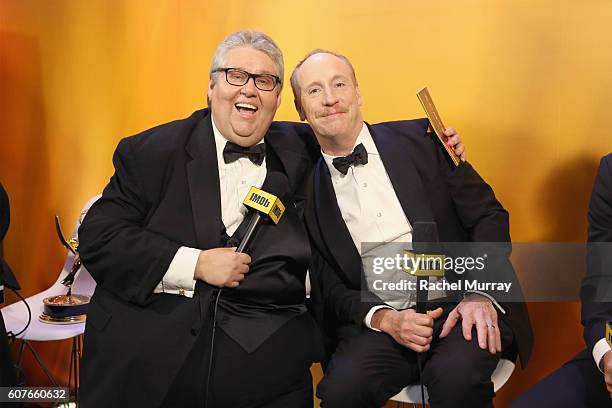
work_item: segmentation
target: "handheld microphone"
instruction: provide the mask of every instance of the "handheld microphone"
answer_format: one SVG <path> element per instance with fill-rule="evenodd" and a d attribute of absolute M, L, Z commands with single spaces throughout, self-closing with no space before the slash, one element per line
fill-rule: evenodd
<path fill-rule="evenodd" d="M 423 254 L 420 265 L 416 272 L 417 280 L 417 296 L 416 309 L 417 313 L 426 313 L 428 296 L 428 292 L 427 285 L 429 281 L 429 276 L 439 276 L 444 274 L 443 267 L 443 259 L 438 255 L 432 255 L 436 252 L 434 247 L 436 242 L 438 242 L 438 237 L 437 226 L 435 222 L 415 222 L 413 230 L 413 249 L 415 253 Z M 430 261 L 442 259 L 442 264 L 440 269 L 433 269 L 429 267 Z"/>
<path fill-rule="evenodd" d="M 278 197 L 284 195 L 289 189 L 287 178 L 283 174 L 276 172 L 268 174 L 265 186 L 271 193 L 255 187 L 251 187 L 244 200 L 243 203 L 247 208 L 253 211 L 253 214 L 246 229 L 244 236 L 237 248 L 235 252 L 244 252 L 247 247 L 253 238 L 254 234 L 262 219 L 270 219 L 274 224 L 278 224 L 286 208 Z"/>
<path fill-rule="evenodd" d="M 429 281 L 429 276 L 440 276 L 440 270 L 431 269 L 429 263 L 429 259 L 440 259 L 440 255 L 432 255 L 436 252 L 434 247 L 436 242 L 438 242 L 438 237 L 437 226 L 435 222 L 415 222 L 413 228 L 413 252 L 420 254 L 421 262 L 415 272 L 417 279 L 417 290 L 416 313 L 427 313 L 427 308 L 428 292 L 427 285 Z M 422 370 L 423 363 L 422 359 L 424 353 L 417 353 L 417 361 L 419 373 L 419 379 L 421 391 L 421 397 L 422 407 L 425 408 L 425 395 Z M 443 263 L 440 267 L 443 276 Z M 424 260 L 425 265 L 421 264 Z M 423 289 L 422 285 L 426 286 Z"/>

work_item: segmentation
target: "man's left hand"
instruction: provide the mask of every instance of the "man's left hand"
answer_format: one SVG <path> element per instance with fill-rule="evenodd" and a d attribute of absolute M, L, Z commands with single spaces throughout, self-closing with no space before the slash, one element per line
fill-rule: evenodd
<path fill-rule="evenodd" d="M 502 350 L 501 345 L 501 336 L 498 325 L 497 313 L 494 306 L 490 300 L 483 296 L 476 294 L 469 294 L 466 298 L 461 301 L 451 312 L 445 322 L 441 333 L 440 338 L 446 337 L 459 320 L 462 319 L 462 329 L 464 338 L 468 341 L 472 341 L 472 326 L 475 325 L 477 330 L 478 342 L 481 349 L 488 349 L 492 355 Z"/>
<path fill-rule="evenodd" d="M 446 137 L 446 143 L 455 153 L 459 157 L 462 162 L 466 161 L 465 149 L 465 145 L 461 141 L 460 136 L 454 128 L 450 127 L 445 129 L 444 134 Z"/>

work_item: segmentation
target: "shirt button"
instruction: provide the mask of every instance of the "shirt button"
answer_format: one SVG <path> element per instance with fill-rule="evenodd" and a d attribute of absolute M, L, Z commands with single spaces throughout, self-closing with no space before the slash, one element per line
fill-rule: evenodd
<path fill-rule="evenodd" d="M 382 217 L 382 213 L 380 212 L 378 212 L 377 215 L 377 217 L 380 217 L 378 218 Z"/>
<path fill-rule="evenodd" d="M 241 182 L 242 185 L 246 184 L 246 182 L 247 181 L 243 180 Z"/>
<path fill-rule="evenodd" d="M 367 182 L 364 182 L 362 185 L 364 188 L 367 187 Z"/>
<path fill-rule="evenodd" d="M 180 288 L 179 291 L 179 295 L 184 296 L 185 292 L 186 291 L 182 288 Z"/>

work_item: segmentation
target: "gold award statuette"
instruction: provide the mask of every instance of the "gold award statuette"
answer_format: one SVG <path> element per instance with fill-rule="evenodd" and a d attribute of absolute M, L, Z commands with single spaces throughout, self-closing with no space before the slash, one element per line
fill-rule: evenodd
<path fill-rule="evenodd" d="M 444 134 L 445 127 L 435 106 L 427 87 L 425 87 L 420 90 L 416 94 L 419 100 L 420 101 L 434 131 L 440 141 L 456 167 L 460 164 L 460 159 L 446 143 L 447 138 Z"/>
<path fill-rule="evenodd" d="M 73 238 L 66 240 L 60 226 L 59 217 L 55 216 L 56 231 L 63 246 L 75 255 L 74 261 L 70 271 L 62 281 L 61 283 L 68 288 L 66 295 L 56 295 L 47 297 L 43 299 L 43 313 L 39 316 L 39 320 L 46 323 L 59 324 L 68 324 L 77 323 L 85 321 L 86 315 L 86 310 L 90 300 L 88 295 L 72 294 L 72 287 L 75 277 L 81 266 L 81 262 L 78 252 L 78 240 Z"/>

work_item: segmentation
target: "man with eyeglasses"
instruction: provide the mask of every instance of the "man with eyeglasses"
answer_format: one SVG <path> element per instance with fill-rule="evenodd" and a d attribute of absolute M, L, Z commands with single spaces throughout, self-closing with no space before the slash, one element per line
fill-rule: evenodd
<path fill-rule="evenodd" d="M 283 59 L 279 47 L 264 33 L 244 31 L 231 34 L 218 46 L 212 61 L 208 94 L 209 109 L 198 111 L 188 118 L 165 124 L 120 141 L 114 156 L 115 172 L 101 198 L 91 207 L 79 231 L 81 259 L 98 284 L 89 308 L 85 336 L 80 395 L 82 407 L 279 407 L 312 407 L 312 388 L 309 367 L 318 355 L 317 327 L 305 308 L 305 277 L 310 255 L 308 239 L 295 204 L 300 202 L 294 189 L 311 164 L 300 139 L 269 129 L 279 104 L 283 78 Z M 250 217 L 242 202 L 252 185 L 277 195 L 287 207 L 278 225 L 261 224 L 247 254 L 234 251 Z"/>

